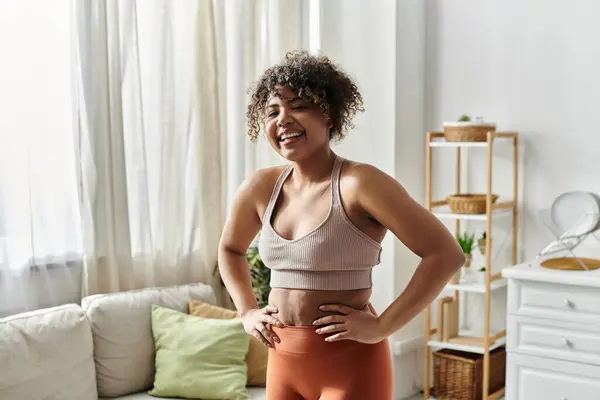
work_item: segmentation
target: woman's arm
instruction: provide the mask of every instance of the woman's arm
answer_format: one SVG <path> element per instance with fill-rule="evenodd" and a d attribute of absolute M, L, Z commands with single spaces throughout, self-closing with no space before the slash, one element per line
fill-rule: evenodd
<path fill-rule="evenodd" d="M 262 225 L 258 213 L 258 206 L 260 195 L 265 192 L 264 180 L 261 171 L 257 171 L 241 185 L 233 202 L 230 215 L 225 225 L 219 244 L 219 272 L 243 323 L 245 331 L 259 340 L 266 346 L 272 347 L 274 341 L 279 340 L 266 324 L 278 326 L 284 326 L 281 322 L 270 314 L 278 312 L 274 306 L 267 306 L 260 309 L 252 291 L 252 283 L 250 279 L 250 267 L 246 258 L 246 252 Z"/>
<path fill-rule="evenodd" d="M 229 217 L 224 226 L 218 249 L 218 262 L 220 275 L 238 311 L 241 315 L 249 310 L 259 308 L 252 290 L 249 267 L 246 257 L 247 249 L 261 228 L 261 222 L 257 212 L 256 202 L 257 182 L 255 174 L 242 183 L 233 202 Z"/>
<path fill-rule="evenodd" d="M 431 213 L 414 200 L 396 180 L 375 167 L 367 165 L 359 165 L 352 168 L 351 175 L 355 177 L 356 193 L 358 202 L 367 213 L 388 229 L 415 254 L 422 259 L 405 289 L 401 294 L 379 317 L 379 331 L 383 338 L 390 336 L 410 321 L 437 297 L 453 274 L 463 265 L 465 257 L 457 241 L 445 226 Z"/>
<path fill-rule="evenodd" d="M 232 206 L 230 216 L 225 224 L 219 245 L 218 256 L 219 270 L 224 283 L 231 297 L 242 320 L 245 331 L 255 337 L 267 346 L 272 347 L 272 342 L 279 340 L 265 324 L 282 326 L 282 323 L 270 314 L 279 311 L 274 307 L 269 305 L 260 310 L 253 292 L 250 277 L 250 269 L 246 257 L 246 253 L 249 246 L 261 227 L 261 223 L 257 209 L 258 199 L 264 191 L 264 179 L 261 179 L 261 172 L 257 171 L 241 185 Z"/>

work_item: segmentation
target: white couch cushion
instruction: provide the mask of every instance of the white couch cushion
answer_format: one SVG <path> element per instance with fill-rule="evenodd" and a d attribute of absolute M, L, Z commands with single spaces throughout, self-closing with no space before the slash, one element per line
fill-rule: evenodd
<path fill-rule="evenodd" d="M 250 387 L 248 388 L 249 396 L 250 400 L 266 400 L 266 388 Z M 156 397 L 150 396 L 145 392 L 138 393 L 116 398 L 118 400 L 156 400 Z M 169 400 L 183 400 L 185 399 L 172 398 Z M 101 398 L 98 400 L 110 400 L 105 398 Z"/>
<path fill-rule="evenodd" d="M 0 320 L 0 399 L 39 400 L 44 399 L 51 400 L 97 400 L 97 396 L 93 354 L 93 346 L 90 326 L 80 306 L 72 304 L 14 315 Z"/>
<path fill-rule="evenodd" d="M 163 288 L 152 288 L 123 292 L 90 296 L 82 299 L 82 306 L 91 323 L 94 343 L 94 354 L 97 376 L 98 393 L 100 397 L 116 397 L 148 390 L 152 387 L 154 378 L 155 353 L 151 325 L 151 309 L 154 304 L 188 313 L 188 301 L 192 298 L 214 304 L 216 301 L 214 291 L 210 286 L 202 284 L 194 284 Z"/>

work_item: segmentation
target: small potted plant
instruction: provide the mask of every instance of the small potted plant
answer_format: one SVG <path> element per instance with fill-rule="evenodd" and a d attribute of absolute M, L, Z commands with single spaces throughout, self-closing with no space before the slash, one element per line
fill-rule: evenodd
<path fill-rule="evenodd" d="M 496 132 L 496 124 L 491 122 L 485 122 L 483 117 L 477 117 L 475 121 L 472 121 L 470 116 L 466 115 L 461 115 L 457 121 L 447 122 L 443 124 L 445 139 L 450 142 L 483 142 L 487 141 L 487 132 Z"/>
<path fill-rule="evenodd" d="M 451 278 L 450 283 L 454 284 L 458 284 L 460 282 L 461 272 L 465 271 L 470 266 L 472 258 L 472 251 L 474 247 L 475 238 L 474 234 L 465 233 L 457 235 L 457 240 L 462 250 L 465 255 L 465 262 L 462 268 L 457 271 Z"/>
<path fill-rule="evenodd" d="M 483 255 L 485 255 L 486 249 L 486 232 L 484 231 L 478 240 L 477 244 L 480 252 Z M 490 240 L 490 245 L 491 243 L 491 238 Z"/>
<path fill-rule="evenodd" d="M 467 268 L 470 266 L 472 258 L 472 252 L 474 248 L 475 238 L 475 234 L 469 234 L 465 232 L 465 233 L 457 235 L 457 240 L 466 258 L 465 262 L 463 266 Z"/>

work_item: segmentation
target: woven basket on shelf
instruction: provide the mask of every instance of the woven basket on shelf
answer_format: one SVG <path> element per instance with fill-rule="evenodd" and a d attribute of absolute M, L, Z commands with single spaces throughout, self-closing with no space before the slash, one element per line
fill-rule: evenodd
<path fill-rule="evenodd" d="M 446 198 L 450 211 L 457 214 L 481 214 L 486 212 L 486 206 L 487 194 L 455 194 L 448 196 Z M 498 199 L 498 195 L 492 193 L 492 205 Z"/>
<path fill-rule="evenodd" d="M 495 124 L 449 123 L 444 124 L 444 137 L 447 142 L 483 142 L 487 141 L 487 132 L 496 132 L 496 128 Z"/>
<path fill-rule="evenodd" d="M 437 400 L 481 400 L 483 387 L 483 355 L 447 349 L 443 349 L 433 353 L 434 386 L 432 392 Z M 490 368 L 489 393 L 493 393 L 505 387 L 506 353 L 504 347 L 500 347 L 490 352 Z"/>

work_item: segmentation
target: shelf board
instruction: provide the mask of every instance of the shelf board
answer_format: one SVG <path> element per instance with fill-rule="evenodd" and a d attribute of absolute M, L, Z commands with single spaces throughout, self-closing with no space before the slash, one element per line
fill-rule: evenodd
<path fill-rule="evenodd" d="M 487 142 L 448 142 L 444 140 L 436 140 L 429 143 L 430 147 L 450 147 L 454 148 L 459 147 L 470 147 L 487 148 L 488 146 Z"/>
<path fill-rule="evenodd" d="M 484 354 L 484 347 L 446 342 L 439 341 L 435 340 L 429 340 L 428 343 L 429 347 L 441 349 L 442 348 L 468 352 L 473 353 L 480 354 Z M 506 336 L 503 336 L 495 341 L 495 342 L 488 347 L 490 352 L 495 349 L 500 347 L 506 344 Z M 459 335 L 464 336 L 472 336 L 470 332 L 464 332 L 460 331 Z M 494 336 L 493 332 L 490 336 Z"/>
<path fill-rule="evenodd" d="M 431 211 L 440 219 L 451 219 L 481 221 L 487 221 L 487 214 L 459 214 L 450 212 L 446 207 L 439 207 Z M 492 215 L 494 218 L 499 217 L 508 217 L 512 216 L 512 209 L 507 208 L 505 209 L 500 209 L 492 211 Z"/>
<path fill-rule="evenodd" d="M 457 284 L 447 284 L 445 289 L 456 290 L 465 292 L 486 293 L 486 288 L 485 284 L 474 282 L 464 282 L 462 281 Z M 507 280 L 503 278 L 501 279 L 497 279 L 490 283 L 490 288 L 491 291 L 505 287 L 507 284 Z"/>
<path fill-rule="evenodd" d="M 419 399 L 419 400 L 423 399 L 423 395 L 419 395 L 421 396 L 416 396 L 415 395 L 414 400 Z M 437 400 L 437 398 L 431 396 L 427 399 L 430 400 Z M 505 400 L 505 398 L 506 397 L 502 396 L 497 400 Z M 413 398 L 410 398 L 410 400 L 413 400 Z"/>
<path fill-rule="evenodd" d="M 483 142 L 449 142 L 445 140 L 442 135 L 442 137 L 437 137 L 432 140 L 428 143 L 430 147 L 465 148 L 487 148 L 488 146 L 487 141 Z M 493 144 L 495 145 L 499 144 L 503 145 L 508 144 L 512 144 L 513 138 L 512 136 L 497 136 L 493 138 Z M 503 133 L 498 133 L 501 135 Z"/>

